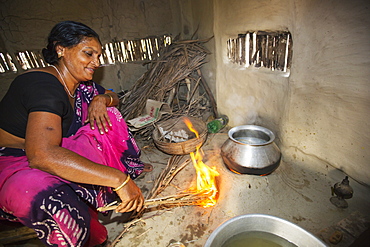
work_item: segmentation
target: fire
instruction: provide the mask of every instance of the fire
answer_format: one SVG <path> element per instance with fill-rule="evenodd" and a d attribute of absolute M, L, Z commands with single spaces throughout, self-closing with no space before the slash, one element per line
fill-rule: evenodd
<path fill-rule="evenodd" d="M 196 188 L 192 189 L 198 194 L 201 195 L 205 198 L 197 203 L 205 208 L 210 207 L 215 205 L 217 201 L 218 192 L 216 184 L 216 178 L 220 174 L 216 171 L 216 167 L 211 168 L 202 162 L 203 157 L 201 153 L 200 144 L 195 151 L 196 152 L 191 152 L 190 155 L 192 162 L 195 168 L 197 177 L 197 181 Z M 185 123 L 189 129 L 191 131 L 195 134 L 198 139 L 199 135 L 193 126 L 190 120 L 186 118 L 183 119 Z"/>

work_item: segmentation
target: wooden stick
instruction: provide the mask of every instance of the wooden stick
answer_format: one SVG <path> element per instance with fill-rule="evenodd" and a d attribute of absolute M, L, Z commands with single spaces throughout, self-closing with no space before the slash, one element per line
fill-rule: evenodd
<path fill-rule="evenodd" d="M 151 191 L 148 195 L 146 199 L 151 199 L 155 197 L 163 191 L 170 183 L 177 174 L 179 172 L 187 165 L 189 164 L 191 160 L 189 159 L 185 160 L 180 166 L 178 164 L 183 157 L 184 156 L 178 155 L 174 155 L 169 158 L 169 159 L 166 167 L 161 173 L 158 177 L 158 178 Z"/>
<path fill-rule="evenodd" d="M 208 196 L 206 192 L 188 193 L 181 193 L 177 195 L 168 196 L 159 198 L 145 200 L 144 205 L 145 206 L 157 206 L 161 205 L 174 206 L 195 205 L 200 201 L 208 197 Z M 113 205 L 109 204 L 108 206 L 102 207 L 97 208 L 97 211 L 102 212 L 118 209 L 117 208 L 119 205 Z"/>

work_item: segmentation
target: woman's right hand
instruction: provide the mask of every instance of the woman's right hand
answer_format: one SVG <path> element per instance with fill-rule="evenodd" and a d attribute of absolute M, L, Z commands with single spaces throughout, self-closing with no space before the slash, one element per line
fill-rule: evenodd
<path fill-rule="evenodd" d="M 120 213 L 129 212 L 135 210 L 138 212 L 141 210 L 144 204 L 144 199 L 141 191 L 139 187 L 130 179 L 128 183 L 122 188 L 116 191 L 122 202 L 120 204 L 115 211 Z"/>

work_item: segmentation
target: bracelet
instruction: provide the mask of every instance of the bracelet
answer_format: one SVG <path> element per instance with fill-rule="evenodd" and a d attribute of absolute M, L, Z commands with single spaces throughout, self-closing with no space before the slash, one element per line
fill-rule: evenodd
<path fill-rule="evenodd" d="M 111 106 L 112 102 L 113 104 L 113 97 L 109 94 L 105 94 L 108 95 L 110 98 L 110 103 L 107 105 L 108 107 Z"/>
<path fill-rule="evenodd" d="M 113 189 L 113 191 L 117 191 L 124 187 L 129 181 L 130 180 L 130 176 L 128 174 L 127 177 L 125 181 L 119 186 L 117 188 Z"/>

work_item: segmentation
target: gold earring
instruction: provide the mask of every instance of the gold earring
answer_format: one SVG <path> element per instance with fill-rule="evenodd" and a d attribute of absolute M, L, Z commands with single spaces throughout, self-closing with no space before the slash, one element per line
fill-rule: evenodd
<path fill-rule="evenodd" d="M 58 54 L 58 58 L 61 58 L 62 57 L 62 53 L 60 52 L 56 53 Z"/>

